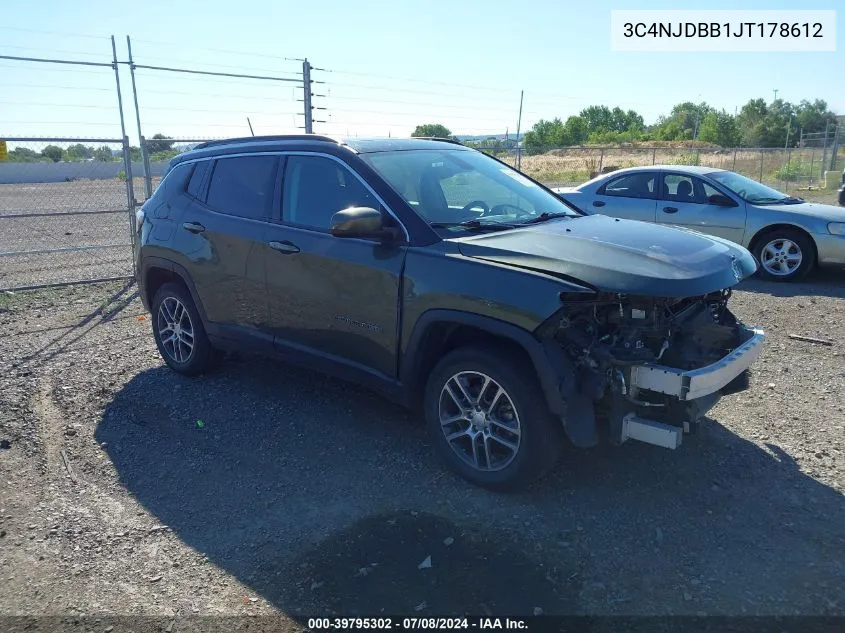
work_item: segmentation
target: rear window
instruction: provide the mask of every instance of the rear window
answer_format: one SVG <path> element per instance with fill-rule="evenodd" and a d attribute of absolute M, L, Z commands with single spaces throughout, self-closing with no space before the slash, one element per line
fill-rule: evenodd
<path fill-rule="evenodd" d="M 250 219 L 265 220 L 269 219 L 274 196 L 278 161 L 278 156 L 240 156 L 242 157 L 222 158 L 216 160 L 209 186 L 206 204 L 219 212 Z"/>
<path fill-rule="evenodd" d="M 186 191 L 188 195 L 201 200 L 202 187 L 210 162 L 206 160 L 195 163 L 191 176 L 187 184 Z"/>

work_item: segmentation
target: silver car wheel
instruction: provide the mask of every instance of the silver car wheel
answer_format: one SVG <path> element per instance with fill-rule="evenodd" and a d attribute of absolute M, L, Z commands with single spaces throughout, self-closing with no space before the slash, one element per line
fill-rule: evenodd
<path fill-rule="evenodd" d="M 465 371 L 456 374 L 447 380 L 441 391 L 439 402 L 439 418 L 445 438 L 454 452 L 466 463 L 473 468 L 482 471 L 498 471 L 507 467 L 517 455 L 521 438 L 521 428 L 518 414 L 509 395 L 497 382 L 481 372 Z"/>
<path fill-rule="evenodd" d="M 767 243 L 761 250 L 761 264 L 768 273 L 774 276 L 786 276 L 792 274 L 798 269 L 802 262 L 803 256 L 801 249 L 794 241 L 784 238 L 778 238 Z"/>
<path fill-rule="evenodd" d="M 186 363 L 192 356 L 194 345 L 194 330 L 190 315 L 183 303 L 173 296 L 164 299 L 160 305 L 157 317 L 157 326 L 163 350 L 173 360 L 179 363 Z"/>

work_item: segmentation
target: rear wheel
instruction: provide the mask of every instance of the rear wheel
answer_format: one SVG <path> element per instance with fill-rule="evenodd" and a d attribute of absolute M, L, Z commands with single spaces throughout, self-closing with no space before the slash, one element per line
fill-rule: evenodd
<path fill-rule="evenodd" d="M 166 283 L 158 289 L 152 303 L 152 318 L 154 337 L 160 353 L 167 365 L 177 372 L 187 375 L 195 375 L 206 371 L 213 365 L 216 355 L 207 336 L 196 307 L 189 292 L 183 285 L 176 283 Z"/>
<path fill-rule="evenodd" d="M 760 263 L 759 275 L 765 279 L 777 281 L 791 281 L 803 278 L 812 268 L 815 262 L 815 252 L 811 240 L 804 234 L 795 230 L 783 229 L 778 229 L 759 238 L 754 253 Z"/>
<path fill-rule="evenodd" d="M 425 392 L 425 415 L 428 428 L 438 451 L 449 467 L 466 479 L 480 486 L 497 490 L 512 490 L 522 488 L 547 473 L 557 462 L 561 447 L 560 422 L 554 419 L 546 406 L 544 395 L 538 386 L 533 368 L 522 360 L 497 349 L 468 347 L 452 351 L 440 361 L 430 375 Z"/>

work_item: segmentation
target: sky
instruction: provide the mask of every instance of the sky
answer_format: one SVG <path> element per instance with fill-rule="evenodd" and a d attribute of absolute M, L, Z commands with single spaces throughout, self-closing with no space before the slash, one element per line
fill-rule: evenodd
<path fill-rule="evenodd" d="M 838 114 L 845 114 L 845 85 L 842 80 L 845 40 L 844 19 L 837 20 L 837 53 L 631 53 L 610 51 L 610 10 L 615 9 L 678 9 L 678 2 L 628 2 L 533 0 L 515 3 L 498 0 L 382 0 L 291 2 L 284 0 L 195 1 L 147 0 L 140 2 L 35 0 L 5 3 L 0 29 L 0 55 L 111 62 L 111 34 L 116 37 L 118 60 L 127 60 L 126 35 L 131 37 L 135 64 L 298 78 L 304 56 L 313 64 L 314 94 L 314 132 L 345 136 L 407 136 L 419 122 L 441 122 L 457 134 L 514 134 L 519 120 L 520 91 L 524 91 L 521 127 L 523 133 L 541 118 L 567 117 L 594 103 L 637 110 L 649 124 L 679 101 L 703 101 L 731 112 L 752 98 L 799 100 L 821 98 Z M 256 134 L 297 132 L 303 124 L 301 87 L 291 82 L 220 78 L 138 69 L 136 75 L 142 130 L 146 137 L 159 133 L 186 140 L 249 134 L 247 115 Z M 114 72 L 109 68 L 38 64 L 0 59 L 0 138 L 16 136 L 120 138 Z M 747 2 L 710 0 L 682 8 L 733 9 L 837 9 L 842 0 Z M 136 143 L 137 127 L 129 71 L 123 64 L 120 75 L 127 134 Z"/>

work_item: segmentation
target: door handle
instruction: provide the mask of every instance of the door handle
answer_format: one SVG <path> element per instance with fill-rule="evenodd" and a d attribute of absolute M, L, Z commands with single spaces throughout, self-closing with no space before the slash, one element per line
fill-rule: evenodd
<path fill-rule="evenodd" d="M 663 208 L 663 211 L 668 214 L 672 214 L 678 212 L 678 208 L 676 207 L 675 207 L 668 206 Z"/>
<path fill-rule="evenodd" d="M 205 231 L 205 227 L 201 224 L 196 222 L 186 222 L 181 226 L 186 230 L 192 233 L 197 234 Z"/>
<path fill-rule="evenodd" d="M 283 254 L 292 254 L 300 252 L 300 248 L 291 242 L 289 241 L 269 241 L 269 247 Z"/>
<path fill-rule="evenodd" d="M 591 204 L 595 207 L 601 207 L 605 206 L 606 203 L 603 201 L 595 201 Z"/>

